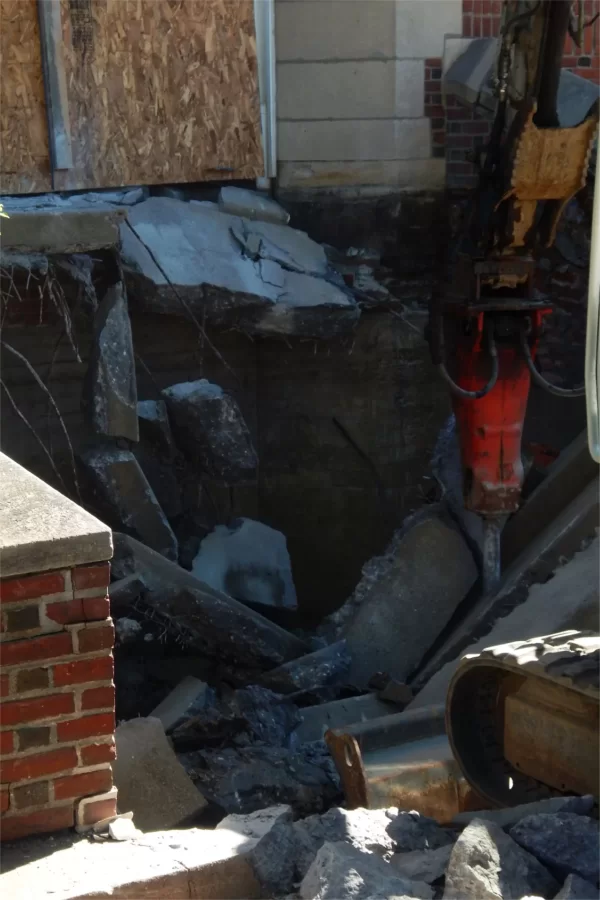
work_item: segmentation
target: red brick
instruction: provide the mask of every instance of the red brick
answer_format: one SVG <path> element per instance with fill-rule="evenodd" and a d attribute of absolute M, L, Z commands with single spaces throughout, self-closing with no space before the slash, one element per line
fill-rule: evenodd
<path fill-rule="evenodd" d="M 2 841 L 13 840 L 37 833 L 45 833 L 73 827 L 74 823 L 74 807 L 70 804 L 65 806 L 48 808 L 35 812 L 4 816 L 1 822 L 1 833 L 0 837 Z"/>
<path fill-rule="evenodd" d="M 114 760 L 116 756 L 116 747 L 114 741 L 110 743 L 92 744 L 84 746 L 80 748 L 81 761 L 83 766 L 91 766 Z"/>
<path fill-rule="evenodd" d="M 58 722 L 57 729 L 58 742 L 84 739 L 85 738 L 99 736 L 113 733 L 115 728 L 115 717 L 113 712 L 108 712 L 59 723 Z"/>
<path fill-rule="evenodd" d="M 73 693 L 64 693 L 23 700 L 18 700 L 3 703 L 0 712 L 2 725 L 15 725 L 21 723 L 27 723 L 75 712 Z"/>
<path fill-rule="evenodd" d="M 100 587 L 107 589 L 110 582 L 110 566 L 108 562 L 100 565 L 73 568 L 72 573 L 73 590 L 79 590 Z"/>
<path fill-rule="evenodd" d="M 463 36 L 467 37 L 471 37 L 473 32 L 472 23 L 472 16 L 469 14 L 463 14 L 462 21 L 462 32 Z"/>
<path fill-rule="evenodd" d="M 464 13 L 472 12 L 473 10 L 473 0 L 463 0 L 462 4 L 462 8 Z"/>
<path fill-rule="evenodd" d="M 9 809 L 10 801 L 9 793 L 8 788 L 3 788 L 0 792 L 0 812 L 3 813 Z"/>
<path fill-rule="evenodd" d="M 0 697 L 4 697 L 8 696 L 9 692 L 9 674 L 2 674 L 0 677 Z"/>
<path fill-rule="evenodd" d="M 425 92 L 430 93 L 439 93 L 440 87 L 440 79 L 435 80 L 425 80 Z"/>
<path fill-rule="evenodd" d="M 114 686 L 106 686 L 86 690 L 83 692 L 81 706 L 82 710 L 87 710 L 107 708 L 114 708 L 115 702 L 115 691 Z"/>
<path fill-rule="evenodd" d="M 483 19 L 482 24 L 482 33 L 483 37 L 491 37 L 493 34 L 493 25 L 492 21 L 488 18 L 489 19 Z"/>
<path fill-rule="evenodd" d="M 108 791 L 112 786 L 112 772 L 110 767 L 100 770 L 86 773 L 76 774 L 54 780 L 54 796 L 56 800 L 60 800 L 85 796 Z"/>
<path fill-rule="evenodd" d="M 71 635 L 67 633 L 57 634 L 4 643 L 1 649 L 1 659 L 3 667 L 27 663 L 40 660 L 45 660 L 68 655 L 73 652 L 72 647 Z"/>
<path fill-rule="evenodd" d="M 438 68 L 442 66 L 442 58 L 439 57 L 435 58 L 428 58 L 424 61 L 426 66 L 434 68 Z"/>
<path fill-rule="evenodd" d="M 93 652 L 106 649 L 112 649 L 114 642 L 114 627 L 111 621 L 110 623 L 99 627 L 87 627 L 78 632 L 78 638 L 79 652 L 84 653 Z"/>
<path fill-rule="evenodd" d="M 445 108 L 441 105 L 434 105 L 432 104 L 427 106 L 425 111 L 427 116 L 433 118 L 445 118 Z"/>
<path fill-rule="evenodd" d="M 15 633 L 29 631 L 40 628 L 39 608 L 38 604 L 30 604 L 25 606 L 7 608 L 3 615 L 5 628 L 3 629 L 7 633 Z"/>
<path fill-rule="evenodd" d="M 80 824 L 85 825 L 92 825 L 107 818 L 115 816 L 117 812 L 117 801 L 115 797 L 111 799 L 107 799 L 95 801 L 89 801 L 84 804 L 80 816 Z"/>
<path fill-rule="evenodd" d="M 55 665 L 54 670 L 54 685 L 57 687 L 94 681 L 105 681 L 113 678 L 113 660 L 112 655 L 105 655 L 100 657 Z"/>
<path fill-rule="evenodd" d="M 110 617 L 110 601 L 107 595 L 103 597 L 83 598 L 83 612 L 85 621 L 101 620 Z"/>
<path fill-rule="evenodd" d="M 0 582 L 0 603 L 10 603 L 27 599 L 35 599 L 42 596 L 63 592 L 65 588 L 63 573 L 57 572 L 40 574 L 20 578 L 10 579 Z"/>
<path fill-rule="evenodd" d="M 46 615 L 52 620 L 60 624 L 67 624 L 84 621 L 83 604 L 80 598 L 49 603 L 46 607 Z"/>
<path fill-rule="evenodd" d="M 44 753 L 24 756 L 11 760 L 6 760 L 0 763 L 0 783 L 6 783 L 16 782 L 31 779 L 37 779 L 75 768 L 77 764 L 77 755 L 75 747 L 57 748 L 57 749 Z"/>
<path fill-rule="evenodd" d="M 15 692 L 18 694 L 33 691 L 39 692 L 50 687 L 50 671 L 48 667 L 38 667 L 17 670 L 15 674 L 16 679 Z"/>
<path fill-rule="evenodd" d="M 14 732 L 10 731 L 2 731 L 0 734 L 0 755 L 6 755 L 11 754 L 14 750 Z"/>

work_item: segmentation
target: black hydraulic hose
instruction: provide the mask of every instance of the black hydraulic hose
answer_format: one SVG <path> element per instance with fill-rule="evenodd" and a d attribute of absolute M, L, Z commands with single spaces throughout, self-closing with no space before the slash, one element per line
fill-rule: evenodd
<path fill-rule="evenodd" d="M 487 395 L 494 387 L 497 381 L 499 370 L 499 364 L 497 351 L 492 328 L 488 326 L 487 333 L 487 342 L 490 355 L 492 362 L 492 369 L 489 381 L 481 390 L 475 391 L 470 391 L 462 388 L 451 377 L 443 361 L 439 362 L 437 365 L 438 370 L 449 386 L 452 393 L 462 398 L 469 399 L 480 399 Z"/>
<path fill-rule="evenodd" d="M 585 385 L 575 388 L 567 389 L 559 387 L 551 383 L 544 378 L 536 367 L 531 352 L 524 328 L 521 332 L 521 347 L 529 370 L 534 383 L 549 393 L 559 397 L 568 398 L 577 398 L 585 395 Z"/>

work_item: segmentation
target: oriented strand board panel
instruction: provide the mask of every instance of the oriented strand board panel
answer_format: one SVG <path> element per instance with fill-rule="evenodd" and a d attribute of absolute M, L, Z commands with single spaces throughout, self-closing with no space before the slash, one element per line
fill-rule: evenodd
<path fill-rule="evenodd" d="M 37 6 L 36 0 L 0 0 L 0 191 L 6 193 L 44 192 L 51 189 L 51 185 L 46 113 Z"/>
<path fill-rule="evenodd" d="M 62 190 L 141 184 L 189 182 L 230 178 L 253 178 L 263 173 L 253 0 L 61 0 L 65 59 L 74 168 L 55 173 L 55 189 Z"/>

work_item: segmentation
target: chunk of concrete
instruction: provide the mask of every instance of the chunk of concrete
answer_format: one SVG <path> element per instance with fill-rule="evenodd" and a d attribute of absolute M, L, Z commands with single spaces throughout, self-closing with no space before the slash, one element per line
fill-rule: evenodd
<path fill-rule="evenodd" d="M 165 400 L 145 400 L 137 402 L 137 412 L 139 423 L 139 429 L 140 439 L 156 450 L 163 457 L 168 460 L 172 460 L 176 451 L 175 445 L 171 431 Z"/>
<path fill-rule="evenodd" d="M 161 459 L 156 452 L 140 442 L 133 446 L 132 450 L 139 464 L 142 471 L 154 493 L 159 504 L 169 522 L 177 520 L 183 511 L 182 488 L 178 480 L 178 473 L 172 462 Z"/>
<path fill-rule="evenodd" d="M 227 816 L 216 826 L 216 830 L 225 829 L 237 834 L 260 841 L 276 824 L 283 822 L 292 822 L 293 812 L 291 806 L 284 804 L 275 806 L 253 812 L 245 815 L 233 814 Z"/>
<path fill-rule="evenodd" d="M 317 689 L 326 686 L 334 684 L 341 684 L 348 672 L 351 664 L 351 660 L 345 641 L 339 641 L 307 655 L 294 660 L 263 675 L 259 681 L 262 685 L 282 694 L 289 694 Z"/>
<path fill-rule="evenodd" d="M 366 854 L 344 842 L 325 843 L 318 852 L 316 857 L 300 886 L 300 897 L 304 900 L 366 900 L 370 898 L 394 898 L 417 897 L 426 900 L 434 896 L 432 890 L 423 882 L 417 882 L 403 877 L 379 858 L 371 854 Z"/>
<path fill-rule="evenodd" d="M 109 587 L 110 608 L 112 617 L 124 616 L 143 591 L 145 587 L 141 578 L 136 573 L 132 573 L 111 583 Z"/>
<path fill-rule="evenodd" d="M 472 555 L 463 538 L 456 530 L 435 514 L 429 513 L 413 520 L 394 537 L 385 555 L 370 561 L 363 569 L 363 577 L 353 597 L 348 602 L 348 622 L 342 629 L 352 660 L 348 680 L 358 687 L 366 688 L 371 677 L 375 672 L 384 671 L 400 682 L 412 674 L 424 655 L 446 624 L 477 578 L 477 571 Z"/>
<path fill-rule="evenodd" d="M 528 894 L 544 897 L 553 897 L 559 886 L 548 870 L 533 856 L 524 850 L 500 828 L 492 823 L 475 819 L 462 833 L 454 845 L 446 873 L 444 900 L 503 900 L 508 897 L 520 898 Z"/>
<path fill-rule="evenodd" d="M 392 817 L 387 829 L 387 833 L 393 841 L 397 852 L 401 853 L 436 849 L 452 844 L 455 836 L 450 830 L 442 827 L 433 819 L 414 811 L 396 811 L 396 815 Z"/>
<path fill-rule="evenodd" d="M 593 808 L 596 799 L 591 795 L 584 796 L 568 796 L 552 797 L 526 804 L 522 804 L 511 808 L 459 813 L 453 820 L 454 824 L 463 826 L 468 824 L 476 818 L 492 822 L 504 829 L 509 828 L 516 824 L 522 819 L 528 816 L 541 813 L 547 813 L 567 812 L 582 815 L 588 814 Z"/>
<path fill-rule="evenodd" d="M 287 609 L 297 609 L 296 594 L 286 539 L 282 533 L 260 522 L 242 517 L 228 526 L 220 525 L 204 538 L 192 565 L 192 573 L 201 581 L 241 602 L 258 607 L 283 607 Z"/>
<path fill-rule="evenodd" d="M 247 219 L 256 220 L 282 225 L 287 225 L 290 219 L 290 215 L 279 203 L 267 196 L 254 191 L 233 186 L 225 186 L 219 191 L 218 206 L 224 212 L 236 216 L 240 216 Z"/>
<path fill-rule="evenodd" d="M 120 724 L 115 731 L 117 758 L 112 764 L 114 782 L 118 790 L 118 800 L 120 808 L 133 811 L 136 824 L 143 832 L 175 827 L 205 809 L 206 801 L 186 773 L 169 744 L 160 721 L 154 718 L 137 718 Z"/>
<path fill-rule="evenodd" d="M 151 717 L 159 719 L 163 726 L 164 730 L 167 734 L 175 728 L 186 719 L 205 709 L 214 702 L 214 692 L 207 684 L 188 674 L 151 713 Z"/>
<path fill-rule="evenodd" d="M 252 685 L 246 688 L 236 691 L 231 705 L 233 710 L 247 723 L 248 729 L 253 738 L 270 747 L 288 746 L 290 736 L 299 721 L 299 712 L 296 706 L 291 701 L 257 685 Z"/>
<path fill-rule="evenodd" d="M 130 643 L 142 637 L 143 627 L 138 621 L 128 617 L 122 617 L 115 620 L 115 629 L 117 641 L 119 645 Z"/>
<path fill-rule="evenodd" d="M 51 254 L 83 253 L 115 246 L 119 243 L 120 225 L 126 217 L 126 211 L 113 206 L 100 204 L 78 208 L 73 204 L 59 208 L 39 208 L 32 203 L 29 207 L 12 208 L 12 204 L 6 204 L 6 210 L 9 214 L 9 219 L 2 219 L 2 244 L 4 250 L 12 250 L 26 253 L 32 251 Z"/>
<path fill-rule="evenodd" d="M 189 309 L 199 321 L 222 327 L 232 327 L 256 335 L 296 335 L 301 337 L 326 338 L 351 331 L 361 313 L 350 293 L 326 280 L 327 266 L 323 249 L 304 234 L 285 226 L 242 219 L 203 204 L 185 203 L 174 199 L 154 197 L 132 208 L 128 218 L 129 225 L 121 228 L 122 252 L 128 287 L 142 310 L 189 318 Z"/>
<path fill-rule="evenodd" d="M 106 447 L 99 447 L 85 452 L 80 457 L 100 504 L 116 527 L 126 531 L 168 559 L 176 560 L 178 553 L 177 540 L 161 508 L 134 455 L 129 451 Z"/>
<path fill-rule="evenodd" d="M 238 405 L 233 397 L 205 379 L 178 384 L 166 389 L 162 392 L 165 399 L 177 443 L 191 461 L 214 477 L 230 483 L 254 477 L 258 462 L 249 431 Z"/>
<path fill-rule="evenodd" d="M 446 664 L 434 674 L 410 704 L 409 709 L 445 702 L 448 686 L 462 655 L 479 653 L 488 647 L 538 637 L 542 623 L 545 634 L 556 633 L 571 629 L 598 631 L 598 602 L 600 594 L 597 575 L 600 565 L 599 553 L 600 543 L 597 537 L 588 547 L 574 556 L 572 560 L 557 570 L 553 578 L 546 583 L 532 586 L 526 600 L 508 615 L 499 619 L 484 636 L 463 650 L 461 654 Z"/>
<path fill-rule="evenodd" d="M 97 433 L 113 437 L 122 437 L 134 442 L 139 440 L 137 405 L 137 382 L 131 328 L 123 283 L 119 282 L 109 288 L 100 304 L 95 317 L 93 342 L 83 390 L 82 405 L 90 424 Z"/>
<path fill-rule="evenodd" d="M 337 700 L 327 703 L 299 709 L 302 720 L 296 731 L 296 738 L 299 743 L 321 740 L 326 732 L 331 729 L 341 728 L 355 723 L 385 716 L 398 712 L 398 707 L 388 702 L 383 702 L 375 692 L 357 697 Z"/>
<path fill-rule="evenodd" d="M 452 850 L 452 844 L 429 850 L 418 850 L 395 854 L 390 860 L 391 866 L 400 874 L 407 878 L 431 884 L 439 879 L 444 875 Z"/>
<path fill-rule="evenodd" d="M 544 813 L 527 816 L 510 829 L 510 836 L 522 847 L 537 858 L 558 877 L 565 878 L 572 872 L 596 885 L 600 878 L 600 839 L 598 821 L 589 817 L 566 812 L 548 814 Z"/>
<path fill-rule="evenodd" d="M 589 882 L 574 874 L 570 874 L 566 879 L 561 889 L 553 900 L 591 900 L 599 895 L 598 888 Z"/>
<path fill-rule="evenodd" d="M 13 900 L 30 900 L 46 893 L 43 886 L 50 886 L 55 900 L 97 900 L 101 897 L 112 897 L 121 900 L 139 900 L 143 898 L 170 898 L 204 897 L 213 900 L 260 900 L 264 896 L 247 857 L 257 840 L 227 829 L 207 830 L 188 828 L 180 830 L 154 832 L 123 843 L 110 841 L 99 843 L 69 839 L 49 845 L 48 838 L 32 847 L 30 862 L 23 859 L 24 841 L 14 848 L 14 864 L 9 864 L 10 848 L 3 851 L 3 873 L 0 877 L 0 894 Z"/>
<path fill-rule="evenodd" d="M 114 540 L 123 556 L 129 553 L 133 556 L 135 567 L 147 588 L 143 601 L 184 641 L 188 648 L 257 672 L 275 667 L 307 652 L 307 645 L 295 636 L 269 621 L 253 610 L 201 582 L 190 573 L 130 537 L 117 533 Z"/>

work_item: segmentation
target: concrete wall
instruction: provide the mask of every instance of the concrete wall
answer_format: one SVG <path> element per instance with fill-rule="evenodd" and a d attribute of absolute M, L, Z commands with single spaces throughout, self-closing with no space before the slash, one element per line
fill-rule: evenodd
<path fill-rule="evenodd" d="M 428 59 L 442 57 L 445 35 L 462 33 L 462 0 L 276 0 L 276 29 L 279 183 L 281 188 L 378 185 L 406 189 L 435 189 L 443 186 L 445 171 L 443 153 L 436 158 L 432 143 L 431 120 L 426 111 Z"/>

